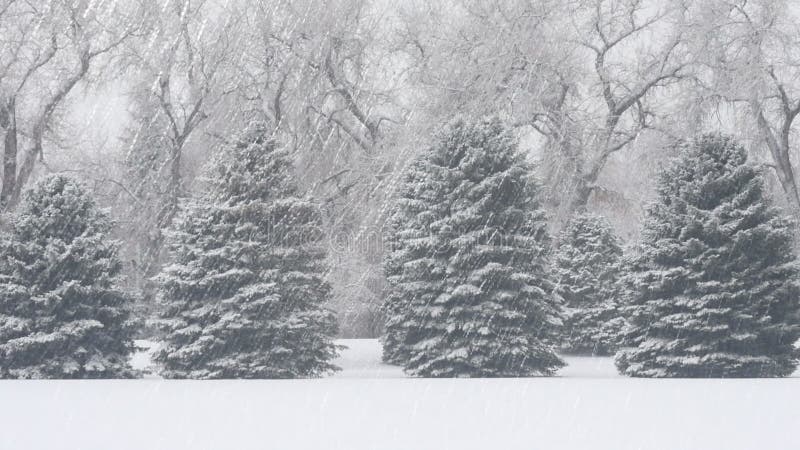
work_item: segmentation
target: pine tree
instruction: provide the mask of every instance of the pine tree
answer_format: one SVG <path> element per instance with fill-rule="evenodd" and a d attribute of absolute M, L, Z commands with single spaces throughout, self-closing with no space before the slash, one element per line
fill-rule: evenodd
<path fill-rule="evenodd" d="M 329 297 L 330 287 L 323 277 L 326 270 L 320 214 L 312 202 L 298 198 L 296 186 L 290 178 L 291 162 L 288 153 L 269 137 L 265 125 L 249 127 L 236 142 L 217 155 L 210 165 L 204 195 L 183 206 L 168 237 L 168 246 L 174 262 L 157 275 L 158 300 L 162 305 L 165 342 L 155 358 L 163 367 L 163 376 L 170 378 L 287 378 L 317 376 L 336 369 L 330 362 L 338 351 L 332 340 L 338 328 L 333 314 L 321 306 Z"/>
<path fill-rule="evenodd" d="M 548 240 L 545 217 L 538 200 L 539 187 L 531 177 L 531 170 L 518 152 L 514 137 L 496 118 L 475 123 L 457 120 L 448 125 L 436 144 L 414 162 L 404 180 L 390 225 L 391 249 L 386 259 L 385 268 L 390 287 L 385 309 L 388 317 L 384 345 L 384 359 L 404 365 L 408 374 L 435 377 L 494 377 L 551 374 L 564 365 L 545 340 L 559 322 L 557 306 L 552 298 L 546 273 Z"/>
<path fill-rule="evenodd" d="M 112 225 L 107 215 L 98 209 L 92 199 L 76 181 L 61 175 L 53 175 L 45 178 L 27 193 L 10 225 L 10 231 L 2 239 L 0 254 L 0 376 L 6 378 L 91 378 L 131 377 L 135 374 L 129 365 L 128 359 L 133 348 L 132 339 L 134 328 L 129 316 L 132 299 L 118 288 L 121 264 L 117 256 L 117 243 L 107 239 Z"/>
<path fill-rule="evenodd" d="M 678 161 L 662 173 L 658 182 L 658 198 L 646 211 L 641 242 L 629 265 L 632 271 L 626 278 L 626 295 L 630 303 L 633 342 L 639 345 L 617 354 L 617 367 L 624 375 L 647 377 L 765 377 L 790 375 L 797 365 L 797 353 L 793 346 L 800 335 L 798 323 L 798 268 L 792 247 L 793 227 L 765 197 L 763 180 L 759 169 L 747 164 L 745 150 L 729 138 L 709 134 L 685 146 Z"/>
<path fill-rule="evenodd" d="M 617 288 L 618 273 L 622 250 L 620 243 L 606 220 L 599 216 L 587 213 L 580 213 L 573 216 L 561 234 L 558 247 L 553 258 L 552 278 L 555 284 L 554 293 L 561 298 L 564 311 L 564 323 L 561 347 L 565 352 L 604 355 L 614 352 L 625 323 L 618 305 Z"/>

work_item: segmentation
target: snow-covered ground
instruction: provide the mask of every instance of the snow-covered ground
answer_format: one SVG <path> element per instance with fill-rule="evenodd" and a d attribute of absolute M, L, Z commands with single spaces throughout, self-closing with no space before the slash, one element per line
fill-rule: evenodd
<path fill-rule="evenodd" d="M 379 341 L 374 339 L 348 339 L 339 342 L 348 347 L 334 363 L 344 369 L 334 374 L 332 378 L 405 378 L 403 371 L 398 367 L 381 363 L 381 347 Z M 566 357 L 567 366 L 557 374 L 562 377 L 579 378 L 621 378 L 615 369 L 612 358 L 572 357 Z"/>
<path fill-rule="evenodd" d="M 554 378 L 433 380 L 404 378 L 400 369 L 379 363 L 380 348 L 375 340 L 348 340 L 341 343 L 350 347 L 337 362 L 345 369 L 331 378 L 315 380 L 269 381 L 168 381 L 155 379 L 94 381 L 0 381 L 0 449 L 166 449 L 343 449 L 459 449 L 672 449 L 800 449 L 800 378 L 751 380 L 649 380 L 618 377 L 609 358 L 567 358 L 570 365 Z M 149 365 L 146 356 L 138 355 L 135 363 L 140 367 Z"/>

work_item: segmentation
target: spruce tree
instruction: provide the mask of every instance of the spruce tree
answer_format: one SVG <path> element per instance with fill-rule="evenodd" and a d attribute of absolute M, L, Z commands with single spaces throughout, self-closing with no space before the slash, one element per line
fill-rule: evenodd
<path fill-rule="evenodd" d="M 614 352 L 625 322 L 618 306 L 617 285 L 619 265 L 622 254 L 620 242 L 606 220 L 599 216 L 587 213 L 578 213 L 570 220 L 560 235 L 558 246 L 553 258 L 552 277 L 555 284 L 554 293 L 562 299 L 564 323 L 560 346 L 564 352 L 582 354 L 605 355 Z"/>
<path fill-rule="evenodd" d="M 168 378 L 289 378 L 315 376 L 337 369 L 329 362 L 336 356 L 337 348 L 331 341 L 338 328 L 333 314 L 321 306 L 330 296 L 330 285 L 323 279 L 326 269 L 320 213 L 312 202 L 298 197 L 298 190 L 291 178 L 291 159 L 287 152 L 269 136 L 265 125 L 250 126 L 233 144 L 216 155 L 210 165 L 203 196 L 184 204 L 168 236 L 168 247 L 173 260 L 157 277 L 157 298 L 162 306 L 165 340 L 154 359 L 163 366 L 162 374 Z"/>
<path fill-rule="evenodd" d="M 559 323 L 558 310 L 550 292 L 551 286 L 546 275 L 548 239 L 545 218 L 538 199 L 539 188 L 531 176 L 531 169 L 517 150 L 515 138 L 496 118 L 474 123 L 459 119 L 449 124 L 433 146 L 412 164 L 404 180 L 390 224 L 390 250 L 384 265 L 390 287 L 385 307 L 388 318 L 383 344 L 385 360 L 403 365 L 410 375 L 432 377 L 496 377 L 552 374 L 563 365 L 546 340 Z"/>
<path fill-rule="evenodd" d="M 12 219 L 9 232 L 2 237 L 0 256 L 0 376 L 4 378 L 105 378 L 134 376 L 128 360 L 133 348 L 132 337 L 135 328 L 130 320 L 130 309 L 133 299 L 118 288 L 121 264 L 117 256 L 118 244 L 108 238 L 112 223 L 78 182 L 61 175 L 53 175 L 45 178 L 27 192 L 17 214 Z"/>
<path fill-rule="evenodd" d="M 793 226 L 765 196 L 763 179 L 759 169 L 747 164 L 746 151 L 731 139 L 709 134 L 683 147 L 681 158 L 659 176 L 657 200 L 647 208 L 640 245 L 628 265 L 632 271 L 625 279 L 626 295 L 630 303 L 631 339 L 638 346 L 619 352 L 616 365 L 622 374 L 642 377 L 765 377 L 790 375 L 797 365 L 797 353 L 793 346 L 800 335 L 798 324 L 798 268 L 792 246 Z"/>

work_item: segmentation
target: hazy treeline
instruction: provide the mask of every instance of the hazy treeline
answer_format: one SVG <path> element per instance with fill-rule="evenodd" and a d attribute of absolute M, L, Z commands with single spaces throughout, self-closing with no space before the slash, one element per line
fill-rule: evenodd
<path fill-rule="evenodd" d="M 642 203 L 651 197 L 654 171 L 670 156 L 674 141 L 705 131 L 725 131 L 746 144 L 752 161 L 769 167 L 769 182 L 778 199 L 797 216 L 800 204 L 794 166 L 796 162 L 794 120 L 800 112 L 800 11 L 787 0 L 574 0 L 442 1 L 183 0 L 94 2 L 87 0 L 0 0 L 0 126 L 3 138 L 3 173 L 0 203 L 4 212 L 12 210 L 31 181 L 48 172 L 69 172 L 85 181 L 116 220 L 115 235 L 124 242 L 125 272 L 132 287 L 142 291 L 146 303 L 153 290 L 150 280 L 164 263 L 163 230 L 173 222 L 182 199 L 194 194 L 201 166 L 249 121 L 267 121 L 292 155 L 301 189 L 320 201 L 330 252 L 330 280 L 344 335 L 375 336 L 381 324 L 383 227 L 400 176 L 436 127 L 457 115 L 498 115 L 513 128 L 543 182 L 551 227 L 557 231 L 574 211 L 586 208 L 606 216 L 625 239 L 637 232 Z"/>

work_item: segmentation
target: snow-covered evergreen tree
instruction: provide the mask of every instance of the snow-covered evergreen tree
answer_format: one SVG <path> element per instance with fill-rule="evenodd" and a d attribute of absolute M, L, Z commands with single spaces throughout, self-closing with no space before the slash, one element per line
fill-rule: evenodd
<path fill-rule="evenodd" d="M 515 138 L 496 118 L 474 123 L 457 120 L 448 125 L 436 143 L 413 164 L 405 178 L 390 225 L 391 248 L 384 264 L 390 287 L 386 304 L 387 326 L 383 343 L 385 360 L 403 365 L 410 375 L 436 377 L 494 377 L 551 374 L 563 365 L 546 340 L 559 322 L 558 309 L 550 292 L 546 256 L 548 241 L 545 218 L 538 199 L 539 188 L 531 176 L 531 170 L 517 150 Z"/>
<path fill-rule="evenodd" d="M 338 328 L 333 314 L 321 306 L 329 297 L 330 287 L 323 277 L 326 270 L 320 212 L 312 202 L 299 198 L 296 186 L 291 177 L 291 158 L 269 135 L 265 126 L 255 125 L 248 128 L 236 142 L 217 155 L 210 165 L 204 195 L 183 206 L 167 239 L 173 261 L 156 278 L 166 334 L 164 344 L 154 358 L 163 366 L 162 374 L 169 378 L 286 378 L 316 376 L 337 369 L 329 362 L 336 356 L 337 348 L 331 341 Z"/>
<path fill-rule="evenodd" d="M 93 200 L 76 181 L 61 175 L 53 175 L 45 178 L 28 191 L 0 244 L 0 378 L 95 378 L 132 377 L 134 373 L 129 364 L 134 328 L 129 318 L 132 299 L 118 288 L 121 264 L 117 256 L 117 243 L 107 238 L 112 225 L 107 215 L 98 209 Z"/>
<path fill-rule="evenodd" d="M 618 305 L 617 284 L 622 248 L 611 227 L 604 218 L 590 213 L 579 213 L 572 217 L 559 237 L 558 247 L 553 258 L 552 277 L 555 284 L 554 293 L 562 299 L 564 325 L 560 345 L 564 352 L 605 355 L 615 350 L 625 323 Z"/>
<path fill-rule="evenodd" d="M 798 268 L 792 246 L 793 228 L 765 196 L 763 179 L 759 169 L 747 164 L 745 150 L 731 139 L 709 134 L 684 147 L 681 158 L 661 174 L 658 184 L 658 199 L 647 209 L 641 243 L 628 265 L 632 271 L 626 278 L 626 295 L 630 303 L 631 335 L 637 346 L 617 353 L 617 366 L 622 374 L 646 377 L 757 377 L 784 376 L 793 372 L 798 361 L 794 344 L 800 336 L 798 321 Z"/>

